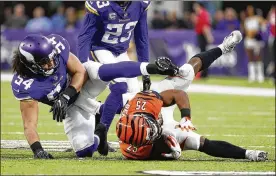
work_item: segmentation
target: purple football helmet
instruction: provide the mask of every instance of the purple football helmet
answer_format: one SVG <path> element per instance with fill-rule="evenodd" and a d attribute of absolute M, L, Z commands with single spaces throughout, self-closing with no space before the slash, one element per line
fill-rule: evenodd
<path fill-rule="evenodd" d="M 45 36 L 36 34 L 31 34 L 33 35 L 29 35 L 20 43 L 19 47 L 19 51 L 24 57 L 22 58 L 21 56 L 20 60 L 27 68 L 35 74 L 37 74 L 45 76 L 49 76 L 55 73 L 57 70 L 59 66 L 59 55 L 53 44 L 48 40 Z M 50 69 L 48 70 L 44 70 L 42 66 L 50 62 L 51 62 L 52 58 L 54 62 L 54 66 Z"/>

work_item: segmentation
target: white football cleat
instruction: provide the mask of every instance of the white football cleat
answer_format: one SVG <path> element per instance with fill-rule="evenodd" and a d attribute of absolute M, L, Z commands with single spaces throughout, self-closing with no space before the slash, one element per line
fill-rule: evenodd
<path fill-rule="evenodd" d="M 246 158 L 252 161 L 264 161 L 268 159 L 267 157 L 268 153 L 264 151 L 254 150 L 246 150 Z"/>
<path fill-rule="evenodd" d="M 233 31 L 230 35 L 229 35 L 224 38 L 223 43 L 218 46 L 222 51 L 223 54 L 229 53 L 229 52 L 233 51 L 233 50 L 237 44 L 241 42 L 242 38 L 242 35 L 240 31 L 238 30 Z"/>

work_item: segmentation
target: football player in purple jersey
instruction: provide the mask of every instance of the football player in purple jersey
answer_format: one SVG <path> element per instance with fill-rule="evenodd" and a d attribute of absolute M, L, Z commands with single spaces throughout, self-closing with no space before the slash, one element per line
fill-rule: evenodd
<path fill-rule="evenodd" d="M 166 58 L 159 58 L 155 64 L 133 62 L 129 61 L 111 64 L 102 64 L 91 61 L 82 64 L 76 56 L 70 52 L 70 47 L 67 41 L 61 36 L 54 34 L 47 36 L 34 34 L 26 36 L 21 42 L 14 56 L 13 65 L 14 75 L 11 84 L 14 95 L 16 99 L 20 100 L 20 107 L 24 128 L 24 134 L 36 158 L 49 159 L 54 157 L 44 150 L 41 144 L 37 130 L 38 116 L 39 111 L 38 102 L 52 106 L 53 115 L 53 119 L 62 122 L 64 118 L 64 130 L 75 152 L 78 157 L 91 157 L 95 151 L 99 149 L 100 139 L 98 134 L 94 135 L 95 125 L 95 114 L 98 113 L 101 105 L 96 98 L 105 88 L 109 81 L 118 78 L 129 78 L 142 75 L 157 74 L 174 75 L 178 73 L 178 68 L 172 65 L 170 61 Z"/>
<path fill-rule="evenodd" d="M 138 62 L 149 62 L 148 36 L 147 15 L 147 10 L 150 4 L 150 1 L 86 1 L 85 5 L 87 12 L 85 15 L 83 24 L 78 37 L 78 56 L 83 63 L 90 58 L 103 64 L 113 63 L 130 60 L 126 52 L 129 47 L 130 40 L 134 37 L 136 47 Z M 97 133 L 103 134 L 99 136 L 105 141 L 107 137 L 106 135 L 112 121 L 117 111 L 122 108 L 122 95 L 127 92 L 136 93 L 140 91 L 140 87 L 137 78 L 131 78 L 124 81 L 116 79 L 109 84 L 110 92 L 102 108 L 103 109 L 100 122 L 96 128 Z M 143 76 L 143 90 L 149 89 L 151 83 L 149 76 Z"/>

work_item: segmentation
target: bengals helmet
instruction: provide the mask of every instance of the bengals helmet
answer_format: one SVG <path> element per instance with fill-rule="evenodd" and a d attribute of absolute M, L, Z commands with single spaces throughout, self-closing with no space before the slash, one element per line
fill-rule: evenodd
<path fill-rule="evenodd" d="M 119 140 L 125 143 L 130 144 L 137 147 L 152 144 L 157 138 L 158 140 L 161 136 L 162 130 L 161 126 L 162 124 L 162 120 L 158 119 L 158 120 L 155 119 L 153 115 L 145 113 L 136 113 L 138 114 L 133 114 L 121 117 L 116 126 L 116 133 Z"/>

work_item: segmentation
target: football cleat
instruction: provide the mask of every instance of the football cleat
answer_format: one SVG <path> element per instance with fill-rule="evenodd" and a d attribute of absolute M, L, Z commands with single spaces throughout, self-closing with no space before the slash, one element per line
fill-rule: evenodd
<path fill-rule="evenodd" d="M 229 52 L 233 51 L 233 50 L 237 44 L 241 42 L 242 39 L 242 35 L 240 31 L 236 30 L 234 31 L 229 35 L 224 38 L 223 43 L 218 46 L 222 51 L 223 54 L 229 53 Z"/>
<path fill-rule="evenodd" d="M 267 157 L 268 153 L 264 151 L 254 150 L 247 150 L 246 153 L 246 158 L 252 161 L 264 161 L 268 159 Z"/>
<path fill-rule="evenodd" d="M 100 142 L 98 148 L 98 152 L 102 155 L 106 156 L 108 154 L 108 150 L 107 135 L 107 130 L 104 124 L 100 123 L 96 126 L 95 131 L 95 135 L 96 135 L 100 138 Z"/>
<path fill-rule="evenodd" d="M 160 72 L 160 74 L 165 75 L 174 76 L 178 75 L 179 69 L 176 65 L 173 64 L 171 60 L 167 57 L 159 57 L 155 60 L 155 64 Z"/>

